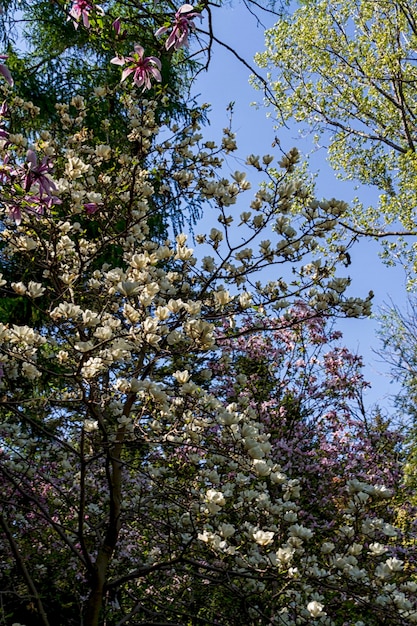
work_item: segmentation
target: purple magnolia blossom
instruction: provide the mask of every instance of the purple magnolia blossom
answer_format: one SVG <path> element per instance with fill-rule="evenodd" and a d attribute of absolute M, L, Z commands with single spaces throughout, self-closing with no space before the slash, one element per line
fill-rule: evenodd
<path fill-rule="evenodd" d="M 121 19 L 119 16 L 112 24 L 112 26 L 117 36 L 118 35 L 120 34 L 121 26 Z"/>
<path fill-rule="evenodd" d="M 127 32 L 126 30 L 121 31 L 121 19 L 119 16 L 112 24 L 112 26 L 115 32 L 117 38 L 123 38 L 126 36 Z"/>
<path fill-rule="evenodd" d="M 121 81 L 122 82 L 131 74 L 133 74 L 133 83 L 139 87 L 143 87 L 143 91 L 151 88 L 151 79 L 154 78 L 157 82 L 161 82 L 162 78 L 160 73 L 161 67 L 161 63 L 159 59 L 153 56 L 148 57 L 144 57 L 144 50 L 142 46 L 135 44 L 132 56 L 124 57 L 116 57 L 111 60 L 111 63 L 122 66 L 128 63 L 128 65 L 123 71 Z"/>
<path fill-rule="evenodd" d="M 0 108 L 0 135 L 0 139 L 4 139 L 7 141 L 9 134 L 4 128 L 2 128 L 4 122 L 1 119 L 7 115 L 8 108 L 7 107 L 7 103 L 5 102 L 4 101 Z"/>
<path fill-rule="evenodd" d="M 26 195 L 20 203 L 11 203 L 9 206 L 9 217 L 19 226 L 22 220 L 22 211 L 28 214 L 33 214 L 36 216 L 44 215 L 46 211 L 51 209 L 53 205 L 60 204 L 63 202 L 55 196 L 30 195 Z"/>
<path fill-rule="evenodd" d="M 21 206 L 17 204 L 13 204 L 9 206 L 9 216 L 15 223 L 18 227 L 20 225 L 22 218 Z"/>
<path fill-rule="evenodd" d="M 44 192 L 47 196 L 51 196 L 51 192 L 56 189 L 55 184 L 47 175 L 53 167 L 51 162 L 45 157 L 40 165 L 37 162 L 37 158 L 36 153 L 30 149 L 27 152 L 27 158 L 26 169 L 23 184 L 25 191 L 29 191 L 30 187 L 35 183 L 39 185 L 40 197 Z"/>
<path fill-rule="evenodd" d="M 3 164 L 0 165 L 0 182 L 5 183 L 9 181 L 11 177 L 13 171 L 11 165 L 9 165 L 10 155 L 8 154 L 7 153 L 3 160 Z"/>
<path fill-rule="evenodd" d="M 98 211 L 99 207 L 98 203 L 90 202 L 89 203 L 85 203 L 83 206 L 85 210 L 87 215 L 92 215 Z"/>
<path fill-rule="evenodd" d="M 201 17 L 199 13 L 195 11 L 193 6 L 189 4 L 183 4 L 175 14 L 175 18 L 172 26 L 173 28 L 165 44 L 166 49 L 169 50 L 172 46 L 176 51 L 183 46 L 187 47 L 189 43 L 188 38 L 191 31 L 195 30 L 195 25 L 193 21 L 194 17 Z M 159 36 L 170 30 L 171 26 L 167 27 L 161 27 L 156 31 L 155 36 Z"/>
<path fill-rule="evenodd" d="M 14 82 L 9 70 L 6 65 L 0 64 L 0 73 L 6 80 L 12 87 L 14 83 Z M 8 56 L 9 55 L 0 55 L 0 60 L 7 60 Z"/>
<path fill-rule="evenodd" d="M 104 15 L 104 11 L 99 5 L 95 5 L 87 0 L 75 0 L 75 1 L 69 13 L 68 20 L 72 19 L 76 30 L 81 19 L 85 28 L 90 28 L 89 14 L 93 10 L 95 10 L 102 15 Z"/>

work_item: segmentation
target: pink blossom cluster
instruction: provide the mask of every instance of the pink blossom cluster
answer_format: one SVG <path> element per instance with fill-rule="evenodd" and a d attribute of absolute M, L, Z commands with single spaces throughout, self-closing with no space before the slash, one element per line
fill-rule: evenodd
<path fill-rule="evenodd" d="M 138 87 L 142 87 L 142 91 L 151 89 L 153 80 L 161 83 L 161 62 L 156 56 L 145 56 L 144 48 L 136 43 L 130 57 L 117 56 L 112 59 L 111 63 L 122 66 L 127 64 L 127 68 L 123 69 L 121 83 L 129 76 L 133 74 L 133 83 Z M 195 29 L 194 18 L 200 15 L 190 4 L 183 4 L 175 14 L 174 21 L 171 26 L 164 26 L 158 29 L 155 34 L 158 37 L 172 29 L 165 43 L 165 48 L 168 50 L 172 48 L 176 50 L 189 44 L 189 35 Z M 113 27 L 117 35 L 119 35 L 121 27 L 120 17 L 113 23 Z"/>
<path fill-rule="evenodd" d="M 397 491 L 401 485 L 401 464 L 397 455 L 403 438 L 399 431 L 390 427 L 384 420 L 364 414 L 362 395 L 368 384 L 363 378 L 361 358 L 334 343 L 340 338 L 340 333 L 327 330 L 325 318 L 317 316 L 301 303 L 285 319 L 267 319 L 247 318 L 236 338 L 228 338 L 228 331 L 218 336 L 224 352 L 229 355 L 231 361 L 214 361 L 210 364 L 214 374 L 212 390 L 229 403 L 239 398 L 249 404 L 270 433 L 274 458 L 289 475 L 302 477 L 302 491 L 306 496 L 300 517 L 308 521 L 313 527 L 331 524 L 342 501 L 346 500 L 346 482 L 353 478 L 383 484 Z M 312 492 L 316 495 L 313 502 L 309 497 Z"/>
<path fill-rule="evenodd" d="M 195 11 L 192 5 L 188 4 L 183 4 L 176 13 L 173 24 L 169 26 L 164 26 L 158 29 L 155 34 L 158 37 L 172 29 L 165 43 L 166 50 L 172 49 L 177 50 L 182 47 L 188 47 L 189 43 L 189 33 L 195 30 L 194 18 L 200 17 L 199 12 Z"/>
<path fill-rule="evenodd" d="M 162 78 L 160 72 L 161 68 L 161 64 L 160 60 L 153 56 L 145 57 L 143 47 L 137 44 L 134 47 L 134 52 L 131 53 L 131 56 L 125 57 L 116 57 L 111 60 L 111 63 L 122 66 L 128 64 L 126 68 L 123 71 L 121 81 L 123 82 L 129 75 L 133 74 L 133 82 L 137 87 L 142 87 L 142 91 L 152 88 L 151 79 L 155 79 L 157 82 L 161 82 Z"/>
<path fill-rule="evenodd" d="M 105 15 L 102 7 L 93 3 L 88 0 L 75 0 L 70 11 L 68 16 L 68 20 L 72 20 L 74 25 L 75 29 L 77 29 L 81 20 L 85 28 L 89 29 L 91 26 L 89 18 L 90 14 L 94 11 L 101 15 Z"/>
<path fill-rule="evenodd" d="M 36 152 L 30 148 L 26 154 L 26 160 L 22 163 L 12 163 L 7 153 L 0 168 L 0 176 L 3 183 L 3 201 L 8 208 L 10 216 L 18 226 L 22 220 L 22 212 L 38 215 L 42 215 L 54 205 L 59 204 L 60 200 L 56 195 L 56 185 L 50 175 L 54 165 L 48 157 L 44 157 L 41 163 L 38 163 Z M 9 135 L 6 131 L 0 130 L 7 143 Z M 5 115 L 6 108 L 3 104 L 2 109 Z"/>

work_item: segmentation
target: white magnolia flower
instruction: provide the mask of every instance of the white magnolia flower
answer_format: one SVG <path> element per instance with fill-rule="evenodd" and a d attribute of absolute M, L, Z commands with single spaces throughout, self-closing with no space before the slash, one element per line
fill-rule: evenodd
<path fill-rule="evenodd" d="M 104 160 L 108 160 L 111 156 L 111 147 L 108 145 L 97 145 L 95 149 L 95 153 L 97 157 Z"/>
<path fill-rule="evenodd" d="M 303 540 L 311 539 L 310 538 L 314 535 L 313 531 L 299 524 L 295 524 L 291 526 L 290 526 L 289 530 L 290 536 L 295 537 L 297 537 Z"/>
<path fill-rule="evenodd" d="M 29 363 L 23 363 L 22 368 L 22 374 L 30 380 L 33 380 L 41 376 L 41 373 L 33 364 Z"/>
<path fill-rule="evenodd" d="M 214 297 L 216 305 L 220 307 L 226 305 L 230 302 L 231 298 L 230 294 L 228 290 L 220 289 L 218 291 L 214 293 Z"/>
<path fill-rule="evenodd" d="M 239 296 L 239 302 L 240 306 L 244 309 L 248 308 L 251 305 L 252 301 L 252 294 L 249 293 L 245 291 Z"/>
<path fill-rule="evenodd" d="M 72 180 L 74 180 L 80 177 L 84 174 L 88 172 L 90 168 L 90 166 L 86 164 L 78 157 L 70 156 L 67 163 L 65 168 L 65 172 L 66 176 Z"/>
<path fill-rule="evenodd" d="M 92 341 L 89 340 L 84 342 L 82 341 L 77 342 L 73 345 L 75 349 L 80 352 L 85 353 L 93 349 L 94 345 Z"/>
<path fill-rule="evenodd" d="M 35 298 L 41 297 L 44 293 L 45 292 L 45 288 L 39 283 L 33 282 L 35 281 L 30 281 L 28 285 L 28 292 L 30 296 L 30 297 Z"/>
<path fill-rule="evenodd" d="M 252 533 L 253 538 L 256 542 L 257 543 L 262 546 L 266 546 L 273 542 L 274 532 L 270 531 L 266 531 L 258 530 Z"/>
<path fill-rule="evenodd" d="M 310 602 L 307 605 L 307 609 L 312 617 L 315 618 L 321 616 L 325 614 L 325 612 L 323 612 L 324 605 L 323 604 L 315 600 Z"/>
<path fill-rule="evenodd" d="M 259 459 L 254 459 L 253 464 L 254 469 L 256 474 L 259 476 L 268 476 L 271 472 L 271 468 L 266 461 Z"/>
<path fill-rule="evenodd" d="M 11 285 L 12 289 L 19 295 L 23 295 L 26 293 L 27 289 L 25 285 L 21 282 L 15 283 L 17 282 L 12 282 Z"/>
<path fill-rule="evenodd" d="M 226 502 L 224 495 L 221 491 L 217 491 L 213 489 L 209 489 L 206 493 L 206 500 L 208 504 L 212 503 L 220 507 L 224 506 Z"/>
<path fill-rule="evenodd" d="M 324 554 L 330 554 L 335 548 L 335 544 L 332 542 L 324 542 L 321 547 L 321 552 Z"/>
<path fill-rule="evenodd" d="M 98 430 L 98 421 L 93 420 L 89 419 L 86 419 L 84 422 L 84 430 L 87 432 L 93 432 L 97 430 Z"/>
<path fill-rule="evenodd" d="M 93 358 L 89 358 L 83 367 L 81 371 L 82 375 L 87 379 L 91 379 L 92 378 L 103 369 L 104 365 L 102 359 L 96 357 Z"/>
<path fill-rule="evenodd" d="M 186 370 L 182 371 L 176 370 L 178 371 L 174 372 L 173 376 L 177 381 L 178 383 L 183 384 L 187 383 L 188 382 L 190 378 L 190 373 Z"/>
<path fill-rule="evenodd" d="M 231 524 L 226 523 L 222 523 L 219 528 L 221 534 L 224 539 L 226 539 L 232 536 L 236 531 L 235 527 Z"/>

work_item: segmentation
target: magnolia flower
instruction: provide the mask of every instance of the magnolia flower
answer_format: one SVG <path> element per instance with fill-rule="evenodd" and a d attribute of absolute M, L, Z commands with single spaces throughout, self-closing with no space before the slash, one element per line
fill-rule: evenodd
<path fill-rule="evenodd" d="M 89 419 L 86 419 L 84 422 L 84 430 L 89 433 L 93 432 L 96 430 L 98 430 L 98 421 L 93 420 Z"/>
<path fill-rule="evenodd" d="M 307 604 L 307 609 L 309 612 L 311 617 L 316 618 L 326 614 L 323 611 L 324 605 L 321 603 L 317 601 L 312 601 Z"/>
<path fill-rule="evenodd" d="M 9 207 L 8 215 L 15 223 L 18 227 L 20 225 L 22 220 L 22 216 L 21 207 L 17 204 L 11 204 Z"/>
<path fill-rule="evenodd" d="M 14 82 L 9 70 L 6 65 L 0 64 L 0 73 L 6 80 L 9 84 L 11 86 L 13 86 Z M 0 60 L 7 60 L 8 56 L 9 55 L 0 55 Z"/>
<path fill-rule="evenodd" d="M 112 24 L 112 26 L 115 32 L 116 36 L 116 37 L 121 38 L 125 37 L 126 33 L 127 35 L 127 30 L 121 31 L 121 19 L 119 16 Z"/>
<path fill-rule="evenodd" d="M 90 28 L 89 14 L 92 10 L 96 10 L 99 14 L 104 15 L 104 11 L 99 5 L 95 5 L 87 0 L 75 0 L 70 12 L 69 13 L 68 20 L 73 19 L 73 23 L 75 28 L 77 29 L 81 18 L 85 28 Z"/>
<path fill-rule="evenodd" d="M 74 180 L 80 177 L 89 171 L 90 166 L 84 163 L 79 157 L 75 156 L 70 156 L 67 163 L 65 167 L 65 172 L 66 176 L 72 180 Z"/>
<path fill-rule="evenodd" d="M 0 121 L 0 139 L 4 139 L 7 141 L 9 136 L 8 132 L 2 128 L 3 123 L 4 122 Z M 6 116 L 8 111 L 7 103 L 3 102 L 0 108 L 0 119 Z"/>
<path fill-rule="evenodd" d="M 87 215 L 91 215 L 97 212 L 99 208 L 99 205 L 96 203 L 94 202 L 84 203 L 83 207 Z"/>
<path fill-rule="evenodd" d="M 24 362 L 22 366 L 22 374 L 30 380 L 33 380 L 41 376 L 41 373 L 33 364 Z"/>
<path fill-rule="evenodd" d="M 266 531 L 258 530 L 253 532 L 252 536 L 256 543 L 262 546 L 266 546 L 273 542 L 274 532 L 270 531 Z"/>
<path fill-rule="evenodd" d="M 160 60 L 153 56 L 148 57 L 144 57 L 144 50 L 142 46 L 135 44 L 132 56 L 126 57 L 116 57 L 111 60 L 111 63 L 122 66 L 128 63 L 128 65 L 123 71 L 121 81 L 122 82 L 131 74 L 133 74 L 133 82 L 139 87 L 143 87 L 143 91 L 151 88 L 151 78 L 154 78 L 157 82 L 161 82 L 162 78 L 160 72 L 161 68 L 161 64 Z"/>
<path fill-rule="evenodd" d="M 117 36 L 118 35 L 120 34 L 121 26 L 121 19 L 119 16 L 112 24 L 112 26 Z"/>
<path fill-rule="evenodd" d="M 12 289 L 18 294 L 20 295 L 24 295 L 26 293 L 27 289 L 25 285 L 21 282 L 15 283 L 16 282 L 12 282 L 11 285 Z"/>
<path fill-rule="evenodd" d="M 41 297 L 44 293 L 45 292 L 45 288 L 39 283 L 33 282 L 35 281 L 30 281 L 28 285 L 28 292 L 30 296 L 30 297 L 35 298 Z"/>
<path fill-rule="evenodd" d="M 193 21 L 194 17 L 200 17 L 200 14 L 194 10 L 192 6 L 188 4 L 183 4 L 175 14 L 175 18 L 173 24 L 173 29 L 165 43 L 165 47 L 168 51 L 172 46 L 176 51 L 183 46 L 188 47 L 189 41 L 188 42 L 189 33 L 195 29 L 195 25 Z M 163 34 L 169 30 L 170 26 L 166 27 L 162 27 L 157 30 L 155 34 L 157 37 Z"/>
<path fill-rule="evenodd" d="M 41 194 L 37 196 L 33 195 L 27 195 L 18 203 L 8 203 L 8 216 L 19 226 L 22 220 L 22 211 L 27 214 L 32 214 L 36 216 L 44 215 L 45 210 L 50 210 L 54 205 L 63 203 L 60 199 L 55 196 L 45 196 Z"/>
<path fill-rule="evenodd" d="M 26 175 L 25 173 L 23 184 L 25 191 L 29 191 L 32 185 L 36 182 L 39 186 L 40 194 L 41 196 L 43 191 L 47 196 L 51 196 L 51 191 L 56 189 L 55 183 L 45 175 L 52 169 L 52 165 L 45 156 L 41 164 L 37 164 L 37 158 L 36 153 L 30 149 L 27 152 Z"/>

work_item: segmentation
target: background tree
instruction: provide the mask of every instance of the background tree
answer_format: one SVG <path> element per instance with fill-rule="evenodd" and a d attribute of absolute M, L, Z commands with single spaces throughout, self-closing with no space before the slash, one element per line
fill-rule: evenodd
<path fill-rule="evenodd" d="M 276 108 L 278 126 L 293 118 L 307 127 L 328 147 L 329 162 L 341 178 L 372 186 L 380 193 L 378 204 L 367 208 L 360 197 L 354 204 L 348 218 L 341 223 L 348 238 L 360 233 L 383 239 L 392 230 L 396 238 L 385 246 L 385 255 L 392 261 L 401 258 L 407 265 L 414 281 L 416 257 L 414 244 L 406 245 L 401 235 L 415 235 L 416 229 L 414 210 L 416 203 L 416 106 L 415 102 L 417 10 L 414 2 L 402 1 L 343 0 L 338 2 L 307 0 L 299 3 L 299 8 L 283 17 L 266 34 L 266 51 L 256 57 L 258 64 L 269 69 L 273 98 L 267 96 L 267 102 Z"/>
<path fill-rule="evenodd" d="M 368 385 L 362 375 L 362 359 L 340 345 L 341 333 L 333 330 L 324 316 L 319 317 L 301 304 L 296 306 L 283 318 L 247 318 L 237 337 L 226 331 L 221 341 L 223 354 L 221 362 L 211 364 L 214 375 L 213 384 L 217 394 L 225 396 L 225 402 L 249 403 L 259 414 L 259 419 L 268 425 L 274 450 L 284 470 L 303 477 L 307 495 L 314 491 L 319 503 L 322 496 L 325 500 L 348 477 L 382 483 L 391 488 L 399 484 L 401 472 L 400 454 L 402 437 L 378 416 L 367 416 L 362 396 Z M 323 504 L 319 509 L 331 516 L 331 508 Z"/>
<path fill-rule="evenodd" d="M 416 303 L 414 298 L 410 296 L 408 308 L 405 313 L 393 305 L 383 311 L 381 315 L 381 327 L 380 334 L 383 344 L 381 355 L 391 366 L 391 374 L 394 380 L 400 383 L 401 387 L 400 391 L 395 398 L 395 403 L 397 410 L 397 418 L 403 427 L 404 431 L 408 433 L 407 440 L 408 444 L 407 448 L 408 454 L 406 468 L 407 481 L 415 492 L 417 459 L 416 455 L 417 427 L 416 411 L 417 407 L 417 386 L 416 337 L 417 326 L 416 321 Z M 414 501 L 415 497 L 409 498 Z"/>

